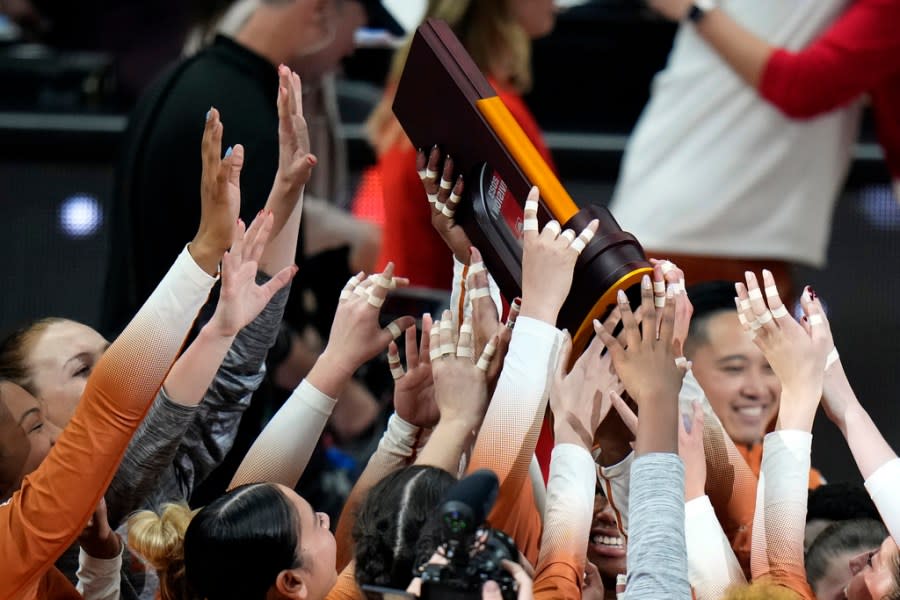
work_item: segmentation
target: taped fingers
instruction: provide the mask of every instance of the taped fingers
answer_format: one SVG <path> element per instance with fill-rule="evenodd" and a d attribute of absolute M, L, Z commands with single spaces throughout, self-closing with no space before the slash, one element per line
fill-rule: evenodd
<path fill-rule="evenodd" d="M 490 366 L 491 361 L 496 351 L 497 339 L 495 335 L 485 347 L 477 362 L 477 368 L 485 372 L 487 371 Z"/>

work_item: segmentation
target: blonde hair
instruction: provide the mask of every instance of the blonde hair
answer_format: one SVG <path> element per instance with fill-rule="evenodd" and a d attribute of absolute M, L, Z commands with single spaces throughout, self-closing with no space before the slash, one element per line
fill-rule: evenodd
<path fill-rule="evenodd" d="M 531 42 L 526 32 L 510 13 L 508 0 L 429 0 L 425 18 L 434 18 L 446 21 L 482 72 L 519 93 L 525 93 L 531 89 L 532 75 L 530 64 L 531 54 Z M 412 40 L 411 35 L 405 45 L 394 54 L 385 94 L 366 122 L 366 129 L 371 143 L 379 156 L 403 137 L 403 132 L 391 109 L 395 88 L 404 68 Z"/>
<path fill-rule="evenodd" d="M 160 600 L 185 600 L 191 597 L 188 591 L 185 575 L 184 554 L 184 539 L 185 533 L 193 517 L 197 512 L 184 504 L 166 503 L 159 514 L 150 510 L 139 511 L 128 518 L 128 544 L 131 550 L 141 558 L 157 572 L 160 582 Z"/>
<path fill-rule="evenodd" d="M 722 600 L 798 600 L 802 597 L 800 594 L 790 589 L 780 585 L 774 584 L 768 581 L 756 581 L 748 585 L 733 586 L 726 593 Z"/>

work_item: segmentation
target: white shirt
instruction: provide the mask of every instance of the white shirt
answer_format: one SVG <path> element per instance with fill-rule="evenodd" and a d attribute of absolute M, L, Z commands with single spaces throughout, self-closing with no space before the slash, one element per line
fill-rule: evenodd
<path fill-rule="evenodd" d="M 758 96 L 755 90 L 743 82 L 699 35 L 692 24 L 681 25 L 666 67 L 653 79 L 651 99 L 629 141 L 611 209 L 622 228 L 634 234 L 647 249 L 684 254 L 752 258 L 774 258 L 820 266 L 824 264 L 834 204 L 848 168 L 859 122 L 858 103 L 809 120 L 791 120 Z M 730 16 L 773 45 L 795 50 L 803 48 L 825 30 L 848 2 L 844 0 L 727 0 L 719 4 Z"/>

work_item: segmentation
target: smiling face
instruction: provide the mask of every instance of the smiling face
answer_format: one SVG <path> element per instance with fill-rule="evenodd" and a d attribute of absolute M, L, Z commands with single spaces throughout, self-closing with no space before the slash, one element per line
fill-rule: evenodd
<path fill-rule="evenodd" d="M 767 426 L 777 413 L 781 389 L 780 383 L 762 353 L 743 330 L 737 316 L 734 310 L 719 312 L 709 316 L 701 334 L 705 339 L 688 343 L 685 354 L 693 363 L 692 371 L 725 429 L 735 443 L 749 445 L 759 442 L 764 436 Z"/>
<path fill-rule="evenodd" d="M 32 387 L 45 406 L 46 417 L 58 427 L 65 427 L 71 419 L 78 404 L 90 374 L 109 344 L 99 333 L 87 326 L 73 321 L 63 320 L 50 324 L 31 345 L 26 356 L 27 367 L 30 374 Z"/>
<path fill-rule="evenodd" d="M 588 560 L 596 566 L 607 587 L 611 585 L 615 587 L 616 575 L 626 573 L 626 543 L 617 528 L 613 509 L 605 496 L 601 493 L 597 493 L 595 497 L 593 518 L 588 547 Z"/>
<path fill-rule="evenodd" d="M 877 550 L 860 554 L 849 561 L 849 566 L 852 577 L 845 591 L 846 597 L 852 600 L 879 600 L 893 596 L 897 591 L 898 548 L 892 537 L 888 536 Z"/>

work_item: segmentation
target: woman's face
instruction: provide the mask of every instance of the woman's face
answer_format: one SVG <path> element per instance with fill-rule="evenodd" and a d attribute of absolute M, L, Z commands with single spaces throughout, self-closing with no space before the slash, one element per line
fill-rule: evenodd
<path fill-rule="evenodd" d="M 509 5 L 512 16 L 522 27 L 531 39 L 537 39 L 550 34 L 555 26 L 556 14 L 557 10 L 553 0 L 511 0 Z"/>
<path fill-rule="evenodd" d="M 898 555 L 898 548 L 892 537 L 888 536 L 879 549 L 861 554 L 850 560 L 850 570 L 852 574 L 852 578 L 846 589 L 846 597 L 852 600 L 879 600 L 890 595 L 895 589 L 896 568 Z"/>
<path fill-rule="evenodd" d="M 60 433 L 60 429 L 47 419 L 42 404 L 28 392 L 19 386 L 10 382 L 1 382 L 0 387 L 0 398 L 11 418 L 5 419 L 0 428 L 0 448 L 5 449 L 0 458 L 0 479 L 4 487 L 0 492 L 0 496 L 6 496 L 17 488 L 25 476 L 37 469 L 49 453 Z"/>
<path fill-rule="evenodd" d="M 336 566 L 336 541 L 330 530 L 330 520 L 327 514 L 315 512 L 309 503 L 288 487 L 279 484 L 281 490 L 297 511 L 299 523 L 298 555 L 301 559 L 302 578 L 308 590 L 307 600 L 317 600 L 325 597 L 337 581 Z"/>
<path fill-rule="evenodd" d="M 79 402 L 88 377 L 109 344 L 100 334 L 88 326 L 72 321 L 62 321 L 51 324 L 33 343 L 27 357 L 28 366 L 35 391 L 45 406 L 46 418 L 60 428 L 65 427 L 71 419 Z"/>
<path fill-rule="evenodd" d="M 597 568 L 601 576 L 606 583 L 615 582 L 617 575 L 626 573 L 626 542 L 618 530 L 613 509 L 605 496 L 598 492 L 595 496 L 594 512 L 587 553 L 589 559 Z"/>

